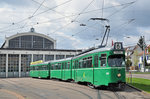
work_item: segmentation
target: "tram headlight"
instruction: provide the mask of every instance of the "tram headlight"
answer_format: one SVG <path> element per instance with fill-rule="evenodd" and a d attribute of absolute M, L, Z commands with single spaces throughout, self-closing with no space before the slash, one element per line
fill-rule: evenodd
<path fill-rule="evenodd" d="M 117 74 L 118 77 L 122 77 L 121 76 L 120 72 L 119 74 Z"/>

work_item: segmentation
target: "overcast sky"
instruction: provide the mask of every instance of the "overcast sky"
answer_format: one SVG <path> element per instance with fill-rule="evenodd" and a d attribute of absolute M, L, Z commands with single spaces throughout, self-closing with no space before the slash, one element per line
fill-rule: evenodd
<path fill-rule="evenodd" d="M 5 41 L 5 37 L 8 37 L 17 33 L 28 32 L 32 26 L 37 33 L 42 33 L 53 38 L 57 40 L 57 48 L 62 49 L 83 49 L 91 47 L 97 45 L 99 45 L 103 37 L 105 28 L 103 27 L 106 25 L 110 25 L 110 33 L 109 38 L 108 45 L 111 45 L 111 41 L 118 41 L 123 42 L 125 46 L 133 45 L 137 43 L 140 36 L 145 36 L 146 41 L 149 42 L 150 38 L 150 20 L 149 22 L 150 14 L 150 0 L 0 0 L 0 45 Z M 109 22 L 98 21 L 88 20 L 91 18 L 101 18 L 101 17 L 109 19 Z M 87 26 L 81 26 L 81 24 L 85 24 Z"/>

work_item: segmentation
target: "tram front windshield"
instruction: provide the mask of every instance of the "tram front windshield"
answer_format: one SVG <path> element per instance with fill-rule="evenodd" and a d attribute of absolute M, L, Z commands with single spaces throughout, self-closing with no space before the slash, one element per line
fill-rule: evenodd
<path fill-rule="evenodd" d="M 125 60 L 124 62 L 125 56 L 123 55 L 112 55 L 108 57 L 108 65 L 112 67 L 124 67 L 125 65 Z"/>

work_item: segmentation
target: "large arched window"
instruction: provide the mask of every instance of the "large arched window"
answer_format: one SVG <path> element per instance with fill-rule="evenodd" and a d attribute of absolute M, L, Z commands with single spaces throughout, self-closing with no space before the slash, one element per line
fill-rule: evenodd
<path fill-rule="evenodd" d="M 26 36 L 22 36 L 16 37 L 14 38 L 9 40 L 9 48 L 18 48 L 33 49 L 54 49 L 54 42 L 53 42 L 50 40 L 46 38 L 40 36 L 30 35 L 24 35 Z"/>

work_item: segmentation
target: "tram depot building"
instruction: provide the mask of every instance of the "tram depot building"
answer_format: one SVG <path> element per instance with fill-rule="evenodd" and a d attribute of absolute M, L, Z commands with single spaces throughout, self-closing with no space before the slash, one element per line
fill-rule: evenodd
<path fill-rule="evenodd" d="M 81 50 L 72 50 L 56 49 L 56 40 L 48 36 L 43 34 L 37 33 L 34 30 L 34 28 L 31 28 L 30 32 L 22 33 L 18 33 L 12 36 L 6 38 L 5 42 L 3 44 L 0 49 L 0 78 L 15 77 L 24 77 L 29 76 L 30 67 L 29 69 L 29 67 L 30 63 L 36 61 L 41 60 L 45 61 L 56 60 L 71 57 L 81 52 Z"/>

